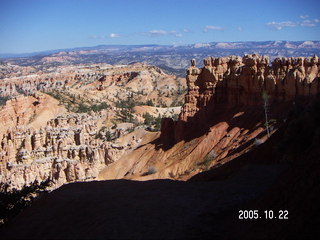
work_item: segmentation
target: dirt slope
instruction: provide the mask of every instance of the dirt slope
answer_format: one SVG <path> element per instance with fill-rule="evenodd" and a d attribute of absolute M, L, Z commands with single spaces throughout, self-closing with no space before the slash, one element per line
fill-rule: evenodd
<path fill-rule="evenodd" d="M 99 175 L 100 180 L 120 178 L 139 180 L 162 179 L 166 178 L 180 180 L 186 180 L 200 172 L 204 171 L 215 166 L 222 165 L 255 148 L 267 139 L 267 133 L 264 126 L 264 113 L 262 107 L 247 107 L 235 108 L 228 111 L 216 109 L 217 115 L 214 121 L 202 127 L 202 131 L 190 131 L 191 135 L 179 142 L 168 147 L 163 144 L 165 141 L 158 136 L 148 142 L 144 145 L 132 152 L 123 156 L 118 161 L 111 164 L 101 171 Z M 278 104 L 277 108 L 272 108 L 272 115 L 277 119 L 278 123 L 274 125 L 274 132 L 280 124 L 283 110 L 288 107 L 287 103 L 282 105 Z"/>

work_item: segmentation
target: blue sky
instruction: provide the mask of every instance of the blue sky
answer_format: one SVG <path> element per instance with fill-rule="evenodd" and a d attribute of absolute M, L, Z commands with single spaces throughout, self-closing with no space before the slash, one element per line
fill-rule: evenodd
<path fill-rule="evenodd" d="M 56 49 L 98 45 L 103 44 L 181 44 L 215 42 L 225 41 L 229 42 L 238 41 L 291 40 L 320 40 L 320 1 L 314 0 L 219 0 L 85 0 L 0 0 L 0 53 L 22 53 Z"/>

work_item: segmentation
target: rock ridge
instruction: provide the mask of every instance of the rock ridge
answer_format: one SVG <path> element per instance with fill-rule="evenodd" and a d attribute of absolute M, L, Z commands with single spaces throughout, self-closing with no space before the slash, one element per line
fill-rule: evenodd
<path fill-rule="evenodd" d="M 218 58 L 209 57 L 204 60 L 202 69 L 197 67 L 195 59 L 191 59 L 191 65 L 187 70 L 186 80 L 187 80 L 188 91 L 185 97 L 185 102 L 180 113 L 179 120 L 175 122 L 169 119 L 163 119 L 161 131 L 161 136 L 164 141 L 169 141 L 180 142 L 188 133 L 187 129 L 194 125 L 202 127 L 206 125 L 212 118 L 215 114 L 216 109 L 221 108 L 226 110 L 239 106 L 252 106 L 263 105 L 264 102 L 268 105 L 285 102 L 296 101 L 300 99 L 306 99 L 316 95 L 320 92 L 319 69 L 320 63 L 319 59 L 315 54 L 313 57 L 281 58 L 276 58 L 270 64 L 269 57 L 256 54 L 241 56 L 220 57 Z"/>

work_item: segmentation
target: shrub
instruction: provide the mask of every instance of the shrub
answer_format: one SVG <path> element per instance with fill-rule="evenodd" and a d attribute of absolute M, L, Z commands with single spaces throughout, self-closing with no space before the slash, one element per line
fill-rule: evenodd
<path fill-rule="evenodd" d="M 128 97 L 128 99 L 126 100 L 121 100 L 116 102 L 115 105 L 117 108 L 121 108 L 134 109 L 132 108 L 136 105 L 135 104 L 133 100 L 133 97 Z"/>
<path fill-rule="evenodd" d="M 206 169 L 208 169 L 211 163 L 214 159 L 215 158 L 215 154 L 213 150 L 205 156 L 203 160 L 200 164 L 200 165 L 204 165 Z"/>
<path fill-rule="evenodd" d="M 116 120 L 122 122 L 126 122 L 133 123 L 134 121 L 133 115 L 130 109 L 124 109 L 126 108 L 122 109 L 116 113 Z"/>
<path fill-rule="evenodd" d="M 154 106 L 154 104 L 152 100 L 150 98 L 146 103 L 146 105 L 150 106 Z"/>
<path fill-rule="evenodd" d="M 156 168 L 153 166 L 149 166 L 148 171 L 142 174 L 142 176 L 145 176 L 153 174 L 157 172 Z"/>
<path fill-rule="evenodd" d="M 109 107 L 109 105 L 105 102 L 103 102 L 99 104 L 88 105 L 81 103 L 78 105 L 78 109 L 75 111 L 78 113 L 85 113 L 91 111 L 98 112 L 104 109 L 110 108 Z"/>
<path fill-rule="evenodd" d="M 147 126 L 151 126 L 154 120 L 154 117 L 147 112 L 148 113 L 143 114 L 144 120 L 144 124 L 149 125 Z"/>
<path fill-rule="evenodd" d="M 105 141 L 112 141 L 114 138 L 114 136 L 106 127 L 102 127 L 96 135 L 95 139 L 96 138 L 97 139 L 101 139 Z"/>
<path fill-rule="evenodd" d="M 7 100 L 9 100 L 9 97 L 1 97 L 0 95 L 0 106 L 5 105 Z"/>
<path fill-rule="evenodd" d="M 256 146 L 258 146 L 262 144 L 263 142 L 263 140 L 256 138 L 255 137 L 254 144 Z"/>
<path fill-rule="evenodd" d="M 91 109 L 95 112 L 101 111 L 101 110 L 109 108 L 109 105 L 105 102 L 103 102 L 99 104 L 95 104 L 91 106 Z"/>

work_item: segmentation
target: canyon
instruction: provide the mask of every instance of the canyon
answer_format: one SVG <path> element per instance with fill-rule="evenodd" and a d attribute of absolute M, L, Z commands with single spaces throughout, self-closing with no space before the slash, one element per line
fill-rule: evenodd
<path fill-rule="evenodd" d="M 186 81 L 166 74 L 156 67 L 140 64 L 114 66 L 106 64 L 70 67 L 58 67 L 54 73 L 39 72 L 17 76 L 17 71 L 12 72 L 11 76 L 2 80 L 0 87 L 2 97 L 17 96 L 8 101 L 1 109 L 1 148 L 1 182 L 10 184 L 13 188 L 20 188 L 35 181 L 52 180 L 54 189 L 67 182 L 126 178 L 137 180 L 164 179 L 173 179 L 186 180 L 203 171 L 226 163 L 253 149 L 264 142 L 283 125 L 293 102 L 304 102 L 319 93 L 319 60 L 317 56 L 305 58 L 276 58 L 271 64 L 268 57 L 253 54 L 242 57 L 235 56 L 204 59 L 204 68 L 198 68 L 194 59 L 187 71 Z M 154 117 L 162 116 L 161 133 L 147 131 L 141 125 L 145 121 L 146 113 Z M 125 101 L 141 102 L 141 105 L 134 106 L 130 111 L 120 104 L 125 105 Z M 184 96 L 184 103 L 180 111 L 180 107 L 167 107 Z M 181 112 L 176 122 L 169 117 Z M 147 100 L 159 106 L 146 106 Z M 183 94 L 184 85 L 187 85 L 187 94 Z M 19 91 L 28 95 L 22 97 Z"/>
<path fill-rule="evenodd" d="M 290 111 L 300 104 L 305 104 L 319 93 L 319 60 L 317 56 L 305 58 L 277 58 L 270 65 L 268 57 L 255 54 L 242 57 L 235 56 L 219 58 L 205 58 L 204 67 L 200 69 L 196 67 L 195 59 L 191 61 L 191 66 L 187 71 L 187 78 L 188 91 L 185 97 L 185 101 L 177 121 L 167 118 L 162 119 L 161 134 L 150 143 L 122 157 L 117 161 L 107 166 L 99 175 L 100 180 L 119 178 L 142 180 L 169 178 L 173 179 L 186 180 L 195 175 L 210 168 L 218 167 L 250 151 L 264 142 L 284 124 Z"/>
<path fill-rule="evenodd" d="M 19 189 L 36 181 L 40 182 L 48 179 L 52 180 L 52 189 L 56 188 L 67 182 L 90 180 L 95 179 L 100 171 L 107 165 L 116 160 L 125 152 L 129 152 L 144 143 L 142 137 L 155 134 L 145 130 L 144 120 L 147 112 L 150 119 L 158 119 L 162 116 L 173 116 L 179 113 L 181 107 L 174 105 L 182 100 L 185 83 L 184 79 L 163 73 L 159 68 L 142 64 L 112 66 L 107 64 L 94 65 L 58 67 L 53 70 L 43 72 L 32 69 L 17 68 L 0 81 L 0 95 L 4 100 L 9 98 L 0 110 L 0 182 L 7 184 L 12 188 Z M 152 129 L 153 123 L 148 123 Z"/>
<path fill-rule="evenodd" d="M 203 68 L 198 68 L 194 59 L 188 69 L 185 82 L 162 72 L 155 67 L 142 66 L 149 69 L 148 77 L 142 79 L 141 72 L 127 73 L 132 66 L 120 66 L 127 70 L 120 77 L 114 69 L 109 78 L 105 71 L 95 79 L 84 84 L 76 83 L 65 92 L 64 87 L 58 92 L 31 92 L 29 96 L 17 96 L 7 101 L 1 109 L 1 182 L 10 183 L 12 188 L 19 188 L 33 181 L 53 180 L 52 192 L 43 195 L 28 208 L 1 229 L 2 236 L 10 238 L 99 238 L 104 235 L 110 238 L 184 238 L 211 239 L 215 237 L 222 239 L 249 237 L 273 238 L 312 237 L 319 233 L 313 222 L 317 217 L 319 197 L 317 193 L 319 178 L 319 101 L 319 57 L 277 58 L 270 62 L 267 56 L 252 55 L 211 58 L 204 59 Z M 238 209 L 259 209 L 261 215 L 266 208 L 276 213 L 279 209 L 289 211 L 289 220 L 273 220 L 239 221 Z M 137 122 L 115 121 L 132 101 L 147 101 L 153 100 L 156 106 L 140 105 L 132 106 L 132 116 Z M 146 112 L 153 116 L 162 115 L 160 131 L 152 131 L 142 123 L 147 119 Z M 170 98 L 184 100 L 181 107 L 163 107 L 174 102 Z M 149 74 L 158 74 L 156 79 L 164 82 L 153 85 Z M 139 83 L 153 86 L 139 93 Z M 84 103 L 90 110 L 81 112 L 80 103 Z M 100 109 L 95 105 L 105 101 L 107 105 Z M 187 85 L 187 91 L 182 93 L 180 87 Z M 131 90 L 127 88 L 128 84 L 132 84 Z M 167 91 L 164 98 L 161 91 Z M 46 225 L 39 229 L 42 222 Z M 179 117 L 172 118 L 178 112 Z M 167 84 L 174 87 L 168 89 Z"/>
<path fill-rule="evenodd" d="M 36 180 L 42 181 L 48 178 L 52 180 L 55 188 L 67 182 L 83 180 L 124 178 L 129 179 L 144 180 L 164 178 L 185 180 L 209 168 L 221 165 L 249 151 L 263 142 L 281 126 L 293 101 L 302 101 L 319 93 L 319 61 L 317 57 L 299 58 L 277 58 L 270 65 L 268 57 L 255 54 L 242 57 L 236 56 L 204 59 L 204 68 L 197 68 L 195 60 L 191 61 L 191 66 L 187 71 L 186 83 L 181 80 L 165 74 L 158 68 L 141 64 L 125 66 L 98 65 L 94 66 L 78 66 L 75 71 L 70 67 L 59 67 L 56 73 L 41 73 L 17 77 L 13 71 L 12 77 L 1 80 L 2 97 L 19 95 L 17 88 L 30 95 L 25 97 L 19 96 L 8 101 L 1 111 L 1 181 L 19 188 Z M 185 83 L 188 88 L 178 120 L 174 121 L 170 118 L 163 118 L 161 124 L 161 134 L 149 132 L 140 127 L 134 128 L 132 123 L 119 123 L 117 127 L 113 121 L 119 111 L 114 102 L 132 97 L 135 101 L 145 102 L 149 99 L 155 102 L 168 105 L 173 103 L 172 96 L 182 88 Z M 154 116 L 168 116 L 179 113 L 179 107 L 161 108 L 143 105 L 134 107 L 135 120 L 143 123 L 146 112 Z M 108 107 L 99 111 L 83 113 L 72 112 L 70 105 L 78 104 L 76 98 L 81 102 L 104 102 Z M 103 126 L 117 138 L 112 141 L 97 137 Z M 59 91 L 60 102 L 51 96 L 57 97 L 57 88 Z"/>

